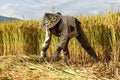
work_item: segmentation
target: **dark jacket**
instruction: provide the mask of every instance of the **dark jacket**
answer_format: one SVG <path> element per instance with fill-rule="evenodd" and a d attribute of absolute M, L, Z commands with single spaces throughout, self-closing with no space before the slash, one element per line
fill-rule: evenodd
<path fill-rule="evenodd" d="M 68 39 L 68 38 L 72 38 L 73 37 L 78 36 L 78 29 L 77 31 L 76 21 L 78 21 L 78 24 L 77 25 L 80 25 L 80 23 L 76 18 L 69 16 L 61 16 L 61 19 L 59 23 L 55 26 L 51 28 L 47 29 L 46 28 L 46 33 L 45 40 L 43 46 L 44 47 L 49 47 L 49 46 L 51 39 L 52 34 L 53 34 L 60 37 L 60 40 L 58 41 L 60 41 L 58 45 L 58 47 L 64 48 L 66 43 Z"/>

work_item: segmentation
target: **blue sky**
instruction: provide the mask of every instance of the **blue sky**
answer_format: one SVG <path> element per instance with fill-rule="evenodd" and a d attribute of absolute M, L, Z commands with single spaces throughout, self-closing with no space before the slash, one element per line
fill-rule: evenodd
<path fill-rule="evenodd" d="M 13 17 L 28 19 L 41 19 L 43 16 L 45 12 L 52 12 L 52 6 L 56 7 L 54 8 L 55 12 L 60 12 L 64 14 L 65 15 L 70 15 L 72 16 L 80 14 L 87 15 L 93 15 L 101 13 L 107 13 L 110 9 L 112 6 L 114 11 L 118 11 L 119 10 L 120 12 L 120 0 L 1 0 L 0 3 L 0 15 L 11 17 Z"/>

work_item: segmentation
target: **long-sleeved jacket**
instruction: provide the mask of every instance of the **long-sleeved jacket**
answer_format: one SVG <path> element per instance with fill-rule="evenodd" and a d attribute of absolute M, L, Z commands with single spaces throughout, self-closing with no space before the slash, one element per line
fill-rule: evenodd
<path fill-rule="evenodd" d="M 60 37 L 60 40 L 58 41 L 60 41 L 58 45 L 58 47 L 64 48 L 66 43 L 68 39 L 69 38 L 73 37 L 78 36 L 78 32 L 76 24 L 76 20 L 78 20 L 73 17 L 69 16 L 62 16 L 61 14 L 61 19 L 59 23 L 55 26 L 51 28 L 46 29 L 46 33 L 45 40 L 43 46 L 44 47 L 49 47 L 49 46 L 51 39 L 52 34 L 53 34 Z M 80 25 L 80 22 L 79 23 Z"/>

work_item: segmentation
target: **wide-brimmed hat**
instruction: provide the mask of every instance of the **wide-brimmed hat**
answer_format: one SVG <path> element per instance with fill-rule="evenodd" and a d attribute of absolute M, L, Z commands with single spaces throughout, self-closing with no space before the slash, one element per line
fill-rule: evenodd
<path fill-rule="evenodd" d="M 47 29 L 55 26 L 61 19 L 61 15 L 53 13 L 45 13 L 42 23 L 40 26 L 42 27 L 40 28 L 44 28 Z"/>

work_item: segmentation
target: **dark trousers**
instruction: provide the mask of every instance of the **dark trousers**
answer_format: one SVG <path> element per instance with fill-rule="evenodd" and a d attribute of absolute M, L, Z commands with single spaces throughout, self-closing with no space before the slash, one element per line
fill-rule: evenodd
<path fill-rule="evenodd" d="M 76 18 L 76 25 L 78 33 L 78 37 L 77 35 L 76 38 L 84 49 L 85 49 L 90 56 L 94 58 L 93 59 L 96 61 L 99 61 L 99 59 L 96 54 L 94 50 L 89 43 L 87 38 L 82 28 L 81 27 L 80 23 L 81 24 Z M 67 56 L 68 60 L 70 58 L 69 53 L 68 46 L 69 38 L 63 50 L 64 51 L 64 55 Z"/>
<path fill-rule="evenodd" d="M 81 42 L 81 45 L 87 52 L 91 57 L 94 57 L 92 58 L 98 61 L 99 60 L 94 50 L 89 43 L 87 38 L 81 26 L 81 24 L 76 18 L 76 22 L 75 20 L 77 28 L 79 35 L 77 36 L 76 37 L 79 42 L 80 44 Z"/>

